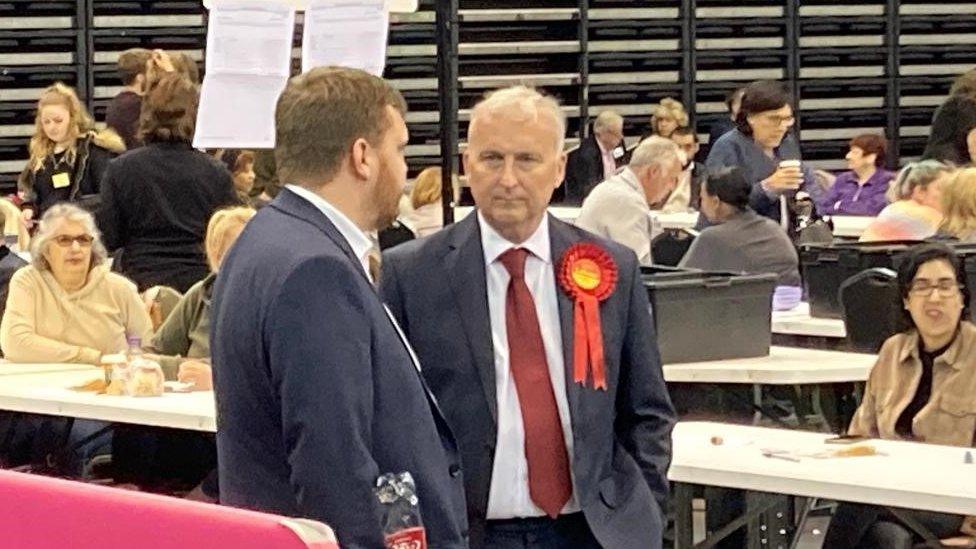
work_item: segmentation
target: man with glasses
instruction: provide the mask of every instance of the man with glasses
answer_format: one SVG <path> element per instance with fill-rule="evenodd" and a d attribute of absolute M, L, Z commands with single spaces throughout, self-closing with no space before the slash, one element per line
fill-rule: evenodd
<path fill-rule="evenodd" d="M 592 134 L 584 139 L 576 150 L 569 153 L 567 164 L 565 180 L 562 186 L 554 195 L 554 201 L 563 201 L 579 204 L 597 184 L 609 178 L 621 167 L 626 165 L 628 160 L 624 145 L 623 118 L 615 111 L 606 110 L 601 112 L 594 121 Z M 559 197 L 560 189 L 564 189 L 564 197 Z"/>

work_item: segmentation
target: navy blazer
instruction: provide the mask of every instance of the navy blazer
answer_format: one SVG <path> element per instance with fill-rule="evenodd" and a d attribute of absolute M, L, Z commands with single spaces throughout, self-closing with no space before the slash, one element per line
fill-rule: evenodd
<path fill-rule="evenodd" d="M 452 434 L 375 291 L 343 236 L 318 208 L 289 190 L 283 190 L 269 206 L 261 210 L 249 223 L 224 260 L 213 293 L 212 354 L 217 405 L 220 496 L 222 503 L 322 521 L 333 527 L 343 548 L 384 548 L 381 507 L 372 491 L 377 477 L 383 473 L 409 471 L 416 481 L 422 515 L 431 547 L 467 548 L 465 507 L 457 447 Z"/>
<path fill-rule="evenodd" d="M 574 447 L 571 460 L 577 498 L 595 538 L 607 549 L 643 549 L 661 547 L 663 530 L 662 509 L 666 509 L 668 490 L 666 474 L 670 461 L 674 413 L 663 378 L 647 293 L 640 280 L 637 259 L 632 250 L 550 217 L 550 241 L 555 266 L 572 243 L 591 241 L 610 252 L 620 271 L 615 292 L 599 306 L 607 367 L 608 391 L 599 391 L 573 383 L 573 301 L 559 288 L 557 292 Z M 381 294 L 404 328 L 424 367 L 424 375 L 458 436 L 464 472 L 472 547 L 481 547 L 497 436 L 497 410 L 494 355 L 487 297 L 486 273 L 477 214 L 471 216 L 425 239 L 409 242 L 386 252 L 382 265 Z"/>

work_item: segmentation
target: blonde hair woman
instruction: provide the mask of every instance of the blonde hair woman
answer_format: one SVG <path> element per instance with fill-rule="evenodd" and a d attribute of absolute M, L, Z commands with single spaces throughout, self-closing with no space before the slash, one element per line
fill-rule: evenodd
<path fill-rule="evenodd" d="M 943 185 L 941 202 L 944 218 L 940 233 L 968 243 L 976 242 L 976 168 L 966 168 L 958 171 Z"/>
<path fill-rule="evenodd" d="M 40 218 L 47 209 L 59 202 L 79 202 L 89 210 L 97 206 L 102 176 L 109 162 L 116 154 L 125 150 L 122 140 L 116 133 L 110 130 L 95 132 L 92 118 L 81 103 L 73 89 L 61 83 L 55 83 L 43 91 L 37 105 L 34 133 L 29 144 L 29 160 L 18 182 L 19 190 L 28 207 L 25 211 L 25 219 Z"/>
<path fill-rule="evenodd" d="M 440 167 L 428 167 L 417 175 L 410 196 L 411 210 L 402 220 L 414 233 L 417 238 L 427 236 L 443 228 L 442 185 L 442 172 Z M 455 202 L 457 193 L 457 183 L 456 178 L 452 178 L 452 182 L 455 189 Z"/>
<path fill-rule="evenodd" d="M 677 128 L 687 126 L 689 122 L 689 117 L 682 103 L 669 97 L 661 100 L 659 104 L 652 110 L 651 125 L 651 134 L 669 138 Z"/>
<path fill-rule="evenodd" d="M 943 221 L 942 202 L 943 184 L 952 175 L 953 167 L 935 160 L 924 160 L 906 165 L 892 182 L 888 192 L 890 204 L 883 209 L 861 235 L 860 241 L 924 240 L 935 235 Z"/>
<path fill-rule="evenodd" d="M 159 359 L 167 379 L 176 379 L 186 382 L 192 382 L 196 390 L 209 390 L 212 386 L 212 377 L 209 363 L 210 351 L 209 334 L 211 294 L 219 267 L 225 255 L 237 239 L 246 224 L 256 212 L 248 207 L 236 207 L 216 211 L 210 219 L 206 230 L 205 249 L 211 274 L 191 287 L 159 328 L 146 350 L 161 355 Z"/>

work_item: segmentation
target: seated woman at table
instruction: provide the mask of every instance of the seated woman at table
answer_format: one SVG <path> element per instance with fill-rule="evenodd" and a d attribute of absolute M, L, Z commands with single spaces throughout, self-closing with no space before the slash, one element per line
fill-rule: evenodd
<path fill-rule="evenodd" d="M 210 365 L 210 344 L 209 340 L 210 322 L 211 293 L 219 266 L 224 256 L 256 211 L 248 207 L 235 207 L 217 211 L 209 221 L 205 238 L 205 249 L 211 272 L 207 277 L 190 288 L 156 332 L 151 341 L 146 347 L 147 352 L 157 354 L 167 379 L 177 379 L 184 382 L 193 382 L 195 390 L 212 390 L 212 375 Z"/>
<path fill-rule="evenodd" d="M 944 185 L 941 199 L 944 218 L 938 236 L 947 239 L 957 240 L 964 243 L 976 243 L 976 168 L 966 168 L 958 171 Z"/>
<path fill-rule="evenodd" d="M 0 345 L 7 359 L 13 362 L 99 364 L 102 355 L 121 352 L 127 350 L 127 336 L 137 336 L 147 341 L 152 331 L 150 318 L 134 284 L 122 276 L 111 272 L 105 264 L 107 255 L 92 215 L 79 207 L 64 203 L 49 207 L 31 244 L 32 263 L 16 272 L 10 282 L 6 309 L 0 327 Z"/>
<path fill-rule="evenodd" d="M 708 270 L 773 273 L 778 274 L 778 286 L 800 286 L 797 253 L 787 234 L 773 220 L 759 215 L 750 208 L 749 201 L 752 186 L 740 168 L 725 168 L 707 177 L 701 187 L 700 211 L 708 220 L 711 225 L 702 230 L 682 259 L 678 266 Z"/>
<path fill-rule="evenodd" d="M 898 281 L 910 330 L 891 337 L 882 348 L 868 380 L 863 400 L 853 419 L 848 432 L 853 435 L 965 447 L 976 446 L 976 327 L 969 320 L 969 290 L 960 260 L 952 250 L 941 244 L 925 244 L 912 249 L 899 268 Z M 825 537 L 824 549 L 847 547 L 896 549 L 911 548 L 920 539 L 886 508 L 857 504 L 840 503 Z M 953 538 L 963 534 L 976 535 L 976 518 L 947 514 L 901 510 L 941 538 Z"/>
<path fill-rule="evenodd" d="M 907 165 L 898 175 L 890 187 L 889 197 L 891 201 L 865 229 L 860 238 L 861 242 L 868 242 L 902 240 L 924 240 L 935 235 L 943 220 L 941 196 L 943 183 L 952 175 L 952 167 L 935 160 L 926 160 Z"/>
<path fill-rule="evenodd" d="M 875 134 L 864 134 L 854 137 L 849 144 L 849 151 L 845 158 L 850 171 L 839 174 L 819 207 L 819 213 L 823 215 L 877 216 L 888 203 L 886 195 L 894 174 L 884 168 L 886 149 L 886 142 L 883 136 Z"/>

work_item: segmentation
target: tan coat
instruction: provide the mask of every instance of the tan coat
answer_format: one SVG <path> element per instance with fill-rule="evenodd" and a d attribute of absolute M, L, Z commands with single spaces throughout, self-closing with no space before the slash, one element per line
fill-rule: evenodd
<path fill-rule="evenodd" d="M 87 283 L 78 291 L 67 293 L 57 283 L 49 271 L 38 271 L 34 266 L 26 266 L 17 271 L 11 279 L 6 310 L 0 325 L 0 343 L 8 361 L 29 363 L 97 363 L 101 355 L 121 352 L 127 350 L 126 335 L 136 335 L 146 342 L 152 334 L 151 321 L 134 284 L 120 275 L 108 271 L 107 266 L 98 266 L 92 269 Z"/>
<path fill-rule="evenodd" d="M 917 414 L 913 422 L 913 432 L 919 441 L 935 444 L 968 447 L 973 446 L 976 429 L 976 326 L 965 320 L 961 325 L 959 334 L 945 353 L 934 360 L 931 399 Z M 848 433 L 876 438 L 897 440 L 902 438 L 896 432 L 895 427 L 899 417 L 912 400 L 921 376 L 922 367 L 918 349 L 919 335 L 914 331 L 893 336 L 885 342 L 868 380 L 864 398 L 851 423 Z M 962 530 L 971 535 L 976 533 L 976 517 L 968 517 Z"/>

